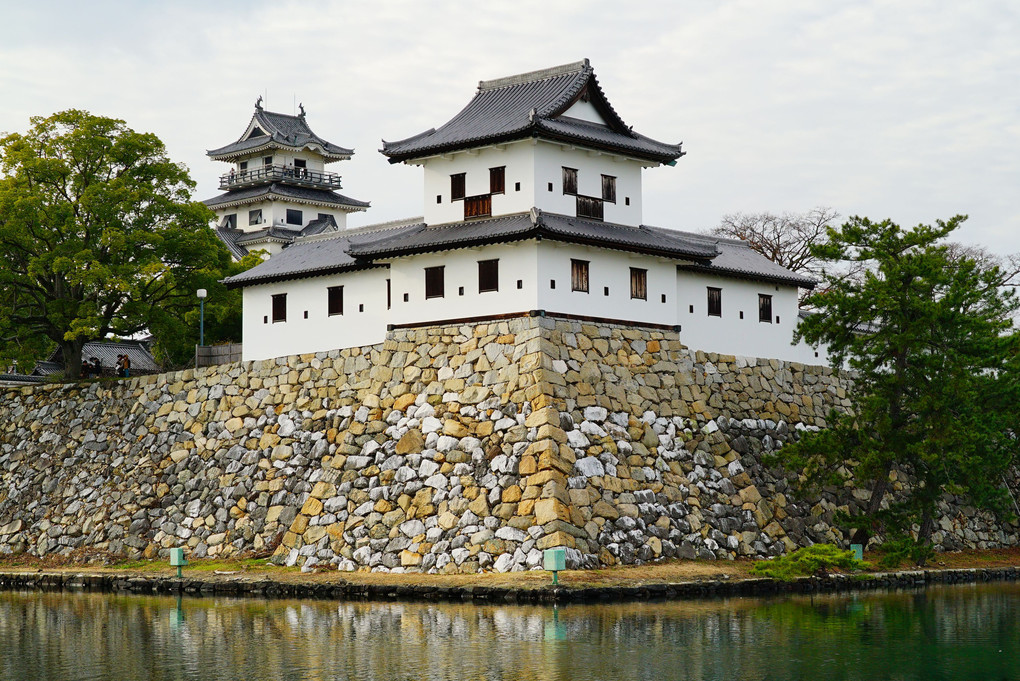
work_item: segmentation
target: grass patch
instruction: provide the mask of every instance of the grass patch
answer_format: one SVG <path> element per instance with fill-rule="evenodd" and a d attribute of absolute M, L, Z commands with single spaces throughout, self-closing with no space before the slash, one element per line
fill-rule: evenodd
<path fill-rule="evenodd" d="M 825 575 L 831 572 L 843 572 L 870 568 L 868 563 L 855 559 L 851 551 L 841 550 L 831 544 L 816 544 L 809 547 L 799 549 L 791 554 L 766 561 L 756 561 L 750 571 L 752 575 L 767 577 L 782 581 L 789 581 L 797 577 L 816 575 Z"/>

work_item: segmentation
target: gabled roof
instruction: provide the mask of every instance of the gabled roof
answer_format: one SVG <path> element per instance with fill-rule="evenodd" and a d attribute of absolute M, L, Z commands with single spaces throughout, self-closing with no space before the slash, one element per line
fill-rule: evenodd
<path fill-rule="evenodd" d="M 404 222 L 396 222 L 296 239 L 292 244 L 268 260 L 240 274 L 225 279 L 224 283 L 230 288 L 322 275 L 375 266 L 372 262 L 357 259 L 347 253 L 352 239 L 359 239 L 369 243 L 376 239 L 398 235 L 405 230 L 417 227 L 417 222 L 409 225 Z"/>
<path fill-rule="evenodd" d="M 580 62 L 480 83 L 476 95 L 462 111 L 438 129 L 431 129 L 405 140 L 383 143 L 382 153 L 394 163 L 475 147 L 534 137 L 580 145 L 657 163 L 670 163 L 683 155 L 679 144 L 661 143 L 633 132 L 612 108 L 601 89 L 589 63 L 587 59 Z M 605 126 L 563 115 L 578 100 L 589 101 L 605 122 Z"/>
<path fill-rule="evenodd" d="M 306 123 L 303 105 L 300 114 L 296 116 L 266 111 L 261 107 L 261 96 L 256 104 L 255 112 L 243 135 L 234 143 L 207 152 L 208 156 L 215 160 L 230 160 L 255 153 L 264 149 L 280 148 L 291 149 L 311 149 L 322 155 L 327 162 L 346 160 L 352 156 L 355 151 L 331 143 L 315 134 Z"/>
<path fill-rule="evenodd" d="M 296 202 L 346 208 L 351 211 L 361 211 L 370 207 L 370 203 L 347 197 L 331 190 L 296 186 L 280 183 L 254 186 L 227 192 L 218 196 L 202 201 L 209 208 L 225 208 L 235 205 L 241 205 L 254 202 L 254 200 L 291 200 Z"/>
<path fill-rule="evenodd" d="M 83 360 L 87 361 L 94 357 L 98 359 L 103 367 L 110 368 L 115 368 L 118 355 L 125 354 L 130 358 L 132 375 L 154 373 L 162 370 L 144 343 L 132 341 L 99 340 L 86 342 L 82 349 L 81 355 Z M 33 374 L 44 376 L 62 372 L 64 368 L 62 350 L 58 347 L 50 355 L 47 361 L 40 361 L 36 363 Z"/>
<path fill-rule="evenodd" d="M 734 276 L 797 286 L 810 289 L 817 284 L 817 280 L 799 274 L 785 268 L 752 249 L 747 241 L 717 237 L 708 235 L 655 228 L 659 231 L 672 233 L 688 240 L 714 246 L 719 254 L 708 263 L 695 263 L 680 265 L 682 267 L 708 273 L 715 273 L 725 276 Z"/>
<path fill-rule="evenodd" d="M 352 242 L 348 253 L 359 258 L 391 257 L 538 238 L 602 247 L 674 258 L 707 261 L 716 255 L 717 251 L 713 246 L 674 236 L 666 230 L 654 230 L 644 226 L 636 227 L 545 212 L 534 209 L 530 212 L 471 221 L 432 226 L 422 224 L 385 239 L 374 240 L 370 243 L 359 241 Z"/>

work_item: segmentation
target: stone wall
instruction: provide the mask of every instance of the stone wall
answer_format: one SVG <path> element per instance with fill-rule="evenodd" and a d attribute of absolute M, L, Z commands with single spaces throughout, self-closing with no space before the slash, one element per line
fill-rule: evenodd
<path fill-rule="evenodd" d="M 194 558 L 262 551 L 290 564 L 451 572 L 522 570 L 541 565 L 541 549 L 566 545 L 571 567 L 625 564 L 662 558 L 772 556 L 815 541 L 843 542 L 832 513 L 867 498 L 861 490 L 834 490 L 815 500 L 796 499 L 787 480 L 761 466 L 760 455 L 780 448 L 802 428 L 824 427 L 828 410 L 848 408 L 844 378 L 825 368 L 690 352 L 673 332 L 524 316 L 504 321 L 392 331 L 382 345 L 136 378 L 127 381 L 11 389 L 0 395 L 0 553 L 166 555 L 168 547 L 186 545 Z M 1019 530 L 945 498 L 935 542 L 943 548 L 1015 545 Z"/>

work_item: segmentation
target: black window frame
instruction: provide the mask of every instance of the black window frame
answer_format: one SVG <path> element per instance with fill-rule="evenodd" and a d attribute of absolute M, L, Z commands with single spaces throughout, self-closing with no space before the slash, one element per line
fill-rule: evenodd
<path fill-rule="evenodd" d="M 281 323 L 287 321 L 287 293 L 281 293 L 271 295 L 271 318 L 273 323 Z"/>
<path fill-rule="evenodd" d="M 303 225 L 303 211 L 299 209 L 292 209 L 288 208 L 286 211 L 286 224 L 291 225 Z M 296 218 L 296 223 L 293 218 Z"/>
<path fill-rule="evenodd" d="M 722 317 L 722 303 L 721 299 L 722 289 L 718 287 L 707 287 L 707 316 Z"/>
<path fill-rule="evenodd" d="M 307 169 L 307 160 L 305 159 L 295 158 L 293 162 L 294 169 L 295 168 Z"/>
<path fill-rule="evenodd" d="M 478 287 L 479 293 L 492 292 L 497 292 L 499 289 L 498 283 L 499 277 L 499 259 L 478 260 Z"/>
<path fill-rule="evenodd" d="M 328 316 L 342 316 L 344 313 L 344 306 L 343 285 L 327 287 L 327 312 Z"/>
<path fill-rule="evenodd" d="M 249 226 L 260 224 L 262 221 L 262 209 L 250 209 L 248 217 L 249 221 Z"/>
<path fill-rule="evenodd" d="M 562 168 L 562 182 L 563 194 L 576 196 L 578 192 L 578 169 L 564 166 Z"/>
<path fill-rule="evenodd" d="M 772 324 L 773 311 L 772 300 L 773 296 L 770 294 L 758 294 L 759 302 L 759 322 Z"/>
<path fill-rule="evenodd" d="M 273 156 L 265 156 L 267 157 L 263 157 L 263 166 L 265 167 L 269 167 L 273 165 Z"/>
<path fill-rule="evenodd" d="M 466 197 L 466 173 L 450 174 L 450 181 L 451 201 L 462 200 Z"/>
<path fill-rule="evenodd" d="M 630 271 L 631 299 L 648 300 L 647 274 L 648 270 L 644 268 L 639 268 L 631 267 Z"/>
<path fill-rule="evenodd" d="M 445 266 L 424 267 L 425 287 L 425 299 L 445 298 Z"/>
<path fill-rule="evenodd" d="M 489 192 L 491 194 L 505 194 L 505 166 L 495 167 L 489 168 L 489 181 L 490 185 Z"/>
<path fill-rule="evenodd" d="M 590 261 L 571 258 L 571 272 L 570 274 L 572 291 L 590 293 Z"/>

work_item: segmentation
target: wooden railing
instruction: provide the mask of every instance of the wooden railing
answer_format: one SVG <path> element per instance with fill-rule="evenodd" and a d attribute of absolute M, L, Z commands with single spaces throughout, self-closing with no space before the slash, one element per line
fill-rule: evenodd
<path fill-rule="evenodd" d="M 234 189 L 268 182 L 279 181 L 292 184 L 333 189 L 341 188 L 341 176 L 336 173 L 310 170 L 306 168 L 278 165 L 269 165 L 238 172 L 232 170 L 220 177 L 220 189 Z"/>

